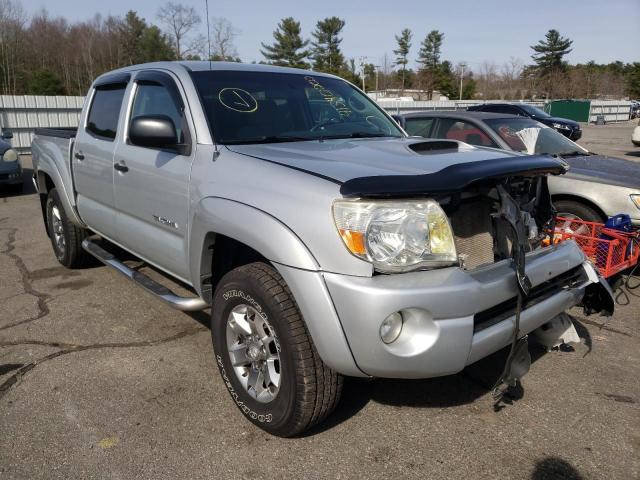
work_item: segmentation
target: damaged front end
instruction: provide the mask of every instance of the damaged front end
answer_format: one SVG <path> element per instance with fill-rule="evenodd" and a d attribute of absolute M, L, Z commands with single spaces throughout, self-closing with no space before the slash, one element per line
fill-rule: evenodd
<path fill-rule="evenodd" d="M 374 199 L 419 198 L 427 196 L 437 201 L 449 217 L 455 240 L 460 268 L 471 271 L 496 262 L 509 261 L 515 273 L 517 292 L 511 349 L 503 371 L 492 391 L 497 406 L 508 386 L 514 386 L 529 369 L 531 359 L 528 352 L 527 336 L 520 331 L 520 316 L 524 306 L 531 304 L 535 299 L 529 297 L 533 287 L 526 270 L 526 257 L 528 253 L 543 248 L 553 249 L 550 235 L 555 229 L 555 214 L 547 184 L 547 176 L 565 174 L 569 166 L 561 160 L 547 156 L 528 156 L 455 164 L 433 174 L 410 176 L 382 176 L 358 178 L 346 182 L 341 189 L 342 196 Z M 581 301 L 586 313 L 599 313 L 610 316 L 613 312 L 613 297 L 607 284 L 585 259 L 585 269 L 590 282 Z M 558 285 L 559 288 L 573 288 L 568 276 L 565 284 Z"/>

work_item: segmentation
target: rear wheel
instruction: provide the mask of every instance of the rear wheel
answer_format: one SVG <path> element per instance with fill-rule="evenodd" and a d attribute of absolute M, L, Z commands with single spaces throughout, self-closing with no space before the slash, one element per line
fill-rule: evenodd
<path fill-rule="evenodd" d="M 91 257 L 81 246 L 82 242 L 87 236 L 87 230 L 78 227 L 69 220 L 63 207 L 57 190 L 54 188 L 49 191 L 46 204 L 46 215 L 47 227 L 54 252 L 58 261 L 67 268 L 75 268 L 87 265 L 91 261 Z"/>
<path fill-rule="evenodd" d="M 265 263 L 254 263 L 233 269 L 222 278 L 214 296 L 212 312 L 211 329 L 216 361 L 225 384 L 235 404 L 250 421 L 267 432 L 284 437 L 297 435 L 323 420 L 333 411 L 339 400 L 342 389 L 342 377 L 324 364 L 318 354 L 289 288 L 275 269 Z"/>
<path fill-rule="evenodd" d="M 603 223 L 605 220 L 600 214 L 591 207 L 580 202 L 569 200 L 561 200 L 553 202 L 557 212 L 557 216 L 567 218 L 581 220 L 591 222 Z"/>

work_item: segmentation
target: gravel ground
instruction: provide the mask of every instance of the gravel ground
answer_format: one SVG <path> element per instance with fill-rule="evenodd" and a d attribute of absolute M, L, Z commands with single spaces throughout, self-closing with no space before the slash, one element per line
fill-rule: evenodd
<path fill-rule="evenodd" d="M 613 318 L 585 317 L 578 310 L 571 312 L 583 341 L 573 352 L 534 352 L 535 363 L 523 382 L 523 397 L 494 414 L 488 389 L 499 373 L 505 353 L 501 352 L 453 376 L 422 381 L 348 380 L 342 404 L 328 422 L 302 438 L 284 440 L 267 435 L 244 420 L 230 400 L 213 361 L 207 313 L 181 314 L 158 302 L 103 266 L 70 272 L 57 264 L 43 228 L 37 196 L 30 194 L 0 197 L 0 478 L 35 479 L 102 478 L 116 479 L 215 478 L 406 478 L 640 479 L 640 352 L 638 348 L 640 301 L 631 291 L 620 297 L 622 303 Z"/>
<path fill-rule="evenodd" d="M 640 147 L 634 146 L 631 142 L 631 136 L 634 129 L 639 123 L 639 119 L 631 121 L 599 126 L 592 124 L 583 124 L 583 137 L 577 142 L 592 152 L 636 161 L 640 161 Z"/>

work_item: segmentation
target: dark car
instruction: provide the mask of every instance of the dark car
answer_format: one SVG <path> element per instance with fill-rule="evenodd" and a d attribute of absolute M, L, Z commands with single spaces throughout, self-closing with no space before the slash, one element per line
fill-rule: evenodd
<path fill-rule="evenodd" d="M 620 213 L 628 213 L 635 224 L 640 224 L 640 168 L 636 162 L 593 154 L 550 128 L 532 119 L 519 116 L 471 111 L 442 111 L 413 113 L 393 116 L 409 135 L 461 141 L 474 146 L 495 148 L 530 154 L 545 154 L 556 155 L 564 159 L 571 167 L 566 175 L 550 177 L 549 186 L 556 208 L 564 217 L 575 217 L 586 221 L 603 222 L 607 217 Z"/>
<path fill-rule="evenodd" d="M 581 138 L 582 134 L 581 128 L 578 122 L 568 119 L 550 116 L 549 114 L 538 108 L 527 104 L 484 104 L 470 107 L 469 106 L 468 111 L 478 111 L 514 115 L 528 117 L 540 122 L 556 130 L 572 140 L 576 141 Z"/>
<path fill-rule="evenodd" d="M 7 140 L 13 138 L 13 135 L 9 132 L 3 130 L 0 140 L 0 190 L 6 187 L 14 189 L 18 189 L 21 188 L 23 182 L 22 177 L 22 171 L 17 152 L 10 145 Z"/>

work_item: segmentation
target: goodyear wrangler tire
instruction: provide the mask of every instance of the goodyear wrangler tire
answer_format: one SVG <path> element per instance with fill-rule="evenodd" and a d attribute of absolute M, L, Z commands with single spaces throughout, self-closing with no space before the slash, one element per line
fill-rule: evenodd
<path fill-rule="evenodd" d="M 215 358 L 223 380 L 235 404 L 252 423 L 274 435 L 288 437 L 297 435 L 323 420 L 333 411 L 339 400 L 342 389 L 342 377 L 324 364 L 318 354 L 289 288 L 275 269 L 265 263 L 253 263 L 235 269 L 224 276 L 217 287 L 213 302 L 211 328 Z"/>

